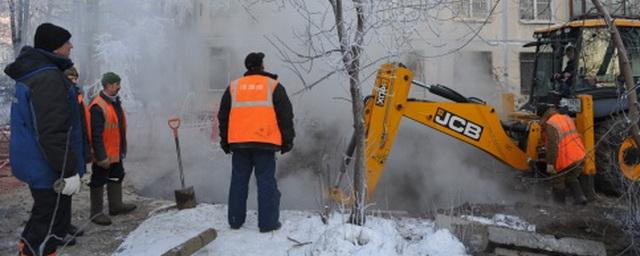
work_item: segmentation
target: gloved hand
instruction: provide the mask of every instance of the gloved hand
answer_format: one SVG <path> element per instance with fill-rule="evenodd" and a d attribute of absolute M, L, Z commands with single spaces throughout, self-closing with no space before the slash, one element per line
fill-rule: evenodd
<path fill-rule="evenodd" d="M 108 169 L 110 167 L 109 160 L 107 159 L 106 159 L 96 162 L 97 165 L 105 169 Z"/>
<path fill-rule="evenodd" d="M 549 164 L 547 164 L 547 168 L 546 169 L 547 173 L 552 174 L 556 174 L 556 171 L 553 165 Z"/>
<path fill-rule="evenodd" d="M 289 143 L 284 143 L 281 147 L 281 154 L 284 154 L 292 150 L 293 146 L 293 143 L 291 142 Z"/>
<path fill-rule="evenodd" d="M 78 174 L 75 175 L 67 178 L 61 179 L 58 180 L 54 185 L 54 190 L 65 195 L 69 195 L 70 196 L 79 192 L 80 188 L 80 178 Z M 62 187 L 61 191 L 60 187 Z"/>
<path fill-rule="evenodd" d="M 229 144 L 225 142 L 222 142 L 221 140 L 220 145 L 221 149 L 226 153 L 224 154 L 229 154 L 231 153 Z"/>
<path fill-rule="evenodd" d="M 91 179 L 92 172 L 87 169 L 83 176 L 80 178 L 81 182 L 81 183 L 89 185 L 88 184 L 90 183 Z"/>

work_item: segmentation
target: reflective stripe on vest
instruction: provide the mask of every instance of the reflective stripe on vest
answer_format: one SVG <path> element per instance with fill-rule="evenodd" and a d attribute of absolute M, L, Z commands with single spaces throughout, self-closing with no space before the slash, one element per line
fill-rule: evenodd
<path fill-rule="evenodd" d="M 275 110 L 273 104 L 273 93 L 278 83 L 278 81 L 265 76 L 257 75 L 250 75 L 231 82 L 229 87 L 231 98 L 231 107 L 229 119 L 228 138 L 228 143 L 245 143 L 249 142 L 266 143 L 280 146 L 282 143 L 281 135 L 277 121 Z"/>
<path fill-rule="evenodd" d="M 555 165 L 554 167 L 558 172 L 575 163 L 583 160 L 586 155 L 583 142 L 577 130 L 573 121 L 569 116 L 560 114 L 554 114 L 546 123 L 554 127 L 558 135 L 558 141 Z"/>
<path fill-rule="evenodd" d="M 90 106 L 90 108 L 97 104 L 102 110 L 105 122 L 104 124 L 103 137 L 103 142 L 106 154 L 110 164 L 120 162 L 122 156 L 121 147 L 121 137 L 120 133 L 118 116 L 114 106 L 106 102 L 101 96 L 97 96 L 93 101 Z M 122 122 L 124 126 L 126 132 L 126 119 L 123 112 L 123 118 Z M 91 133 L 88 138 L 92 138 Z M 102 159 L 95 159 L 94 160 L 99 161 Z"/>

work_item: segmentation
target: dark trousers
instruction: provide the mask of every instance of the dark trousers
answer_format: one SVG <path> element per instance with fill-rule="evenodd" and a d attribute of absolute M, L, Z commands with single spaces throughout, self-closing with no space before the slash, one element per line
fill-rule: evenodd
<path fill-rule="evenodd" d="M 246 202 L 248 195 L 248 186 L 251 175 L 254 169 L 258 188 L 258 226 L 262 229 L 268 229 L 276 226 L 279 219 L 279 206 L 281 193 L 278 190 L 275 175 L 276 166 L 275 159 L 275 152 L 271 150 L 249 149 L 239 149 L 233 150 L 232 157 L 232 174 L 229 195 L 228 221 L 231 227 L 239 227 L 245 222 L 246 214 Z"/>
<path fill-rule="evenodd" d="M 101 167 L 94 163 L 92 165 L 92 171 L 91 180 L 89 184 L 90 187 L 94 188 L 102 186 L 108 183 L 121 183 L 125 175 L 123 166 L 122 162 L 117 162 L 119 163 L 114 163 L 109 166 L 109 168 L 105 168 Z"/>
<path fill-rule="evenodd" d="M 568 187 L 570 187 L 572 183 L 579 184 L 578 178 L 582 172 L 583 168 L 582 162 L 577 164 L 572 164 L 559 172 L 564 174 L 556 178 L 551 181 L 553 188 L 557 190 L 564 190 Z"/>
<path fill-rule="evenodd" d="M 31 188 L 31 194 L 34 202 L 30 217 L 25 227 L 21 236 L 21 241 L 25 244 L 23 252 L 28 255 L 39 255 L 41 245 L 46 241 L 44 248 L 43 254 L 47 255 L 56 251 L 59 240 L 55 239 L 54 235 L 62 239 L 66 236 L 68 228 L 70 224 L 71 208 L 71 197 L 60 194 L 58 199 L 58 194 L 52 189 L 37 189 Z M 55 218 L 50 232 L 48 231 L 55 213 Z M 56 203 L 58 206 L 56 210 Z"/>

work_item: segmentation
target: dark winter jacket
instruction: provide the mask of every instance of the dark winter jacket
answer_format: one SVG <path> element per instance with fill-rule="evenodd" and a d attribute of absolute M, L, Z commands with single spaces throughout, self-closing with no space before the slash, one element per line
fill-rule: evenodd
<path fill-rule="evenodd" d="M 229 116 L 231 108 L 231 96 L 228 86 L 221 99 L 218 115 L 218 119 L 220 136 L 221 141 L 220 142 L 223 149 L 226 147 L 232 150 L 240 148 L 252 148 L 272 150 L 276 151 L 288 147 L 288 149 L 293 146 L 293 142 L 295 135 L 293 120 L 294 116 L 293 113 L 292 105 L 284 87 L 281 82 L 275 89 L 272 95 L 273 105 L 276 113 L 276 117 L 282 138 L 282 147 L 276 145 L 265 143 L 234 143 L 229 145 L 227 140 L 228 130 Z M 277 81 L 277 75 L 261 71 L 247 71 L 243 76 L 256 75 L 260 75 L 269 77 Z"/>
<path fill-rule="evenodd" d="M 82 128 L 81 119 L 81 107 L 76 100 L 77 91 L 65 77 L 62 71 L 72 66 L 72 62 L 68 59 L 58 56 L 46 51 L 26 46 L 21 51 L 16 60 L 5 68 L 5 73 L 16 81 L 15 93 L 11 111 L 11 132 L 10 153 L 12 170 L 15 176 L 33 188 L 51 188 L 55 180 L 61 177 L 69 177 L 78 174 L 82 175 L 85 171 Z"/>
<path fill-rule="evenodd" d="M 105 120 L 102 109 L 99 105 L 95 105 L 90 108 L 91 130 L 91 137 L 92 135 L 91 143 L 95 161 L 100 161 L 108 158 L 107 156 L 104 144 L 103 135 Z M 98 97 L 102 97 L 106 102 L 114 107 L 119 120 L 124 120 L 124 112 L 119 97 L 117 97 L 113 100 L 102 92 L 101 91 Z M 119 125 L 121 141 L 120 145 L 121 159 L 125 158 L 127 150 L 126 129 L 124 122 L 119 122 Z"/>

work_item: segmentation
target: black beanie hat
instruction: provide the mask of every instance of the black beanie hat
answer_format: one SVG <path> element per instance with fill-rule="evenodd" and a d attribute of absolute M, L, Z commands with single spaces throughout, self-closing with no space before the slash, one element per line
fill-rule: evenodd
<path fill-rule="evenodd" d="M 265 54 L 261 52 L 251 52 L 246 56 L 245 61 L 245 67 L 249 70 L 253 70 L 260 69 L 262 68 L 263 60 L 264 56 L 265 58 Z"/>
<path fill-rule="evenodd" d="M 37 27 L 36 32 L 34 38 L 34 47 L 42 49 L 47 51 L 52 52 L 60 47 L 68 41 L 72 37 L 69 31 L 63 28 L 50 23 L 43 23 Z"/>

